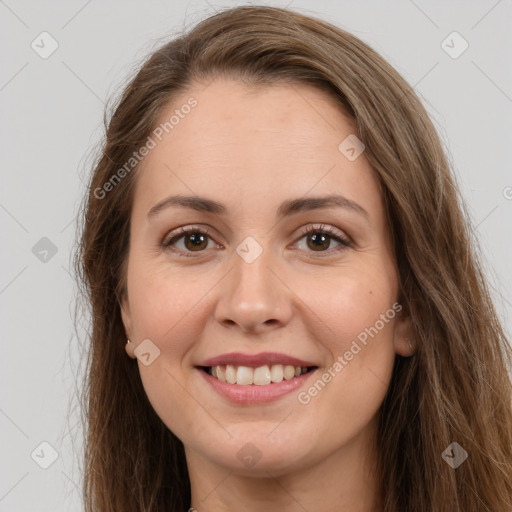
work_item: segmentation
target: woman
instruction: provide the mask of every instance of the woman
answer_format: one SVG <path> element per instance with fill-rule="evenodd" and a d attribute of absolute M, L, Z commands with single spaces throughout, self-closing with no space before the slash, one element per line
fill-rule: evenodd
<path fill-rule="evenodd" d="M 378 54 L 354 36 L 327 23 L 286 9 L 251 6 L 224 10 L 154 52 L 126 88 L 108 123 L 104 147 L 93 173 L 84 209 L 82 238 L 77 263 L 92 311 L 88 377 L 83 399 L 87 422 L 84 493 L 88 512 L 276 510 L 504 512 L 512 510 L 512 393 L 509 373 L 511 350 L 496 314 L 471 237 L 471 227 L 436 131 L 411 87 Z"/>

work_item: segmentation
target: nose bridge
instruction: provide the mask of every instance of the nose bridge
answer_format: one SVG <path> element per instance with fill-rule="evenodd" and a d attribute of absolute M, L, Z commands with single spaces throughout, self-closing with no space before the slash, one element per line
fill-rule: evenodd
<path fill-rule="evenodd" d="M 233 258 L 232 269 L 226 277 L 225 286 L 220 295 L 216 315 L 218 322 L 225 324 L 237 324 L 243 331 L 254 330 L 269 324 L 286 323 L 289 319 L 291 311 L 287 290 L 274 273 L 279 266 L 276 262 L 271 249 L 262 242 L 257 242 L 253 237 L 247 237 L 237 248 Z"/>

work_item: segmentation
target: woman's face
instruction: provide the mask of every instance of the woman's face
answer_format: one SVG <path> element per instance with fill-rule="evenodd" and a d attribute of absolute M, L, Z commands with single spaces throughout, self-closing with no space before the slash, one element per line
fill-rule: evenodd
<path fill-rule="evenodd" d="M 193 86 L 163 112 L 158 124 L 172 121 L 152 134 L 147 155 L 139 166 L 132 213 L 126 296 L 122 303 L 123 322 L 131 342 L 126 348 L 131 357 L 137 356 L 142 382 L 151 404 L 164 423 L 184 442 L 188 459 L 242 473 L 279 475 L 315 464 L 334 454 L 357 457 L 358 448 L 375 436 L 376 414 L 389 386 L 395 354 L 410 355 L 407 322 L 398 311 L 398 279 L 380 188 L 362 147 L 357 144 L 355 125 L 325 93 L 306 85 L 275 85 L 255 90 L 242 82 L 218 78 L 207 86 Z"/>

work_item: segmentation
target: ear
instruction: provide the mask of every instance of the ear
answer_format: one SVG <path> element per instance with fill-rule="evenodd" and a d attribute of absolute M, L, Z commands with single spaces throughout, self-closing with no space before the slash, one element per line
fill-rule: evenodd
<path fill-rule="evenodd" d="M 134 348 L 135 350 L 135 344 L 132 338 L 132 320 L 129 302 L 128 299 L 127 294 L 124 294 L 120 302 L 121 316 L 127 338 L 132 341 L 125 344 L 125 349 L 127 353 L 131 358 L 135 359 Z"/>
<path fill-rule="evenodd" d="M 416 341 L 415 341 L 410 317 L 403 309 L 398 312 L 395 322 L 394 329 L 394 345 L 396 353 L 404 357 L 410 357 L 415 353 L 416 349 Z"/>

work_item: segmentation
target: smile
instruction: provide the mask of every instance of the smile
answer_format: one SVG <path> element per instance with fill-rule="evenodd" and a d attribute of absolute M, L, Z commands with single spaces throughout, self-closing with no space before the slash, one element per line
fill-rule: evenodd
<path fill-rule="evenodd" d="M 198 373 L 215 392 L 222 397 L 234 403 L 247 405 L 274 401 L 300 388 L 319 369 L 318 362 L 301 359 L 283 353 L 271 352 L 265 352 L 254 354 L 231 352 L 233 353 L 222 354 L 202 361 L 194 367 Z"/>

